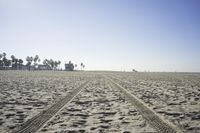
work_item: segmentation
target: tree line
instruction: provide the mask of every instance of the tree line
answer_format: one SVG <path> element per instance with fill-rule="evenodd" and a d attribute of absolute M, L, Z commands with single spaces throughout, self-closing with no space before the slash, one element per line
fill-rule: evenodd
<path fill-rule="evenodd" d="M 40 60 L 39 55 L 31 56 L 27 56 L 26 58 L 26 62 L 23 61 L 25 60 L 15 57 L 17 56 L 11 55 L 9 60 L 9 58 L 7 58 L 7 54 L 4 52 L 2 53 L 0 53 L 0 70 L 60 70 L 59 68 L 61 63 L 62 62 L 58 60 L 58 61 L 51 59 L 44 59 L 42 63 L 41 62 L 41 58 Z M 69 61 L 69 65 L 71 63 L 73 66 L 73 70 L 75 67 L 76 71 L 78 69 L 78 65 L 76 63 L 75 65 Z M 83 70 L 85 67 L 86 66 L 82 63 L 80 63 L 80 70 Z"/>
<path fill-rule="evenodd" d="M 17 56 L 11 55 L 9 60 L 7 57 L 7 55 L 4 51 L 2 54 L 0 52 L 0 69 L 7 70 L 9 69 L 14 70 L 20 70 L 24 69 L 31 70 L 31 69 L 35 70 L 39 69 L 40 66 L 46 67 L 46 69 L 51 70 L 58 70 L 58 68 L 61 63 L 61 61 L 56 61 L 52 59 L 45 59 L 42 64 L 39 64 L 41 61 L 38 55 L 32 56 L 27 56 L 26 59 L 26 63 L 23 61 L 24 60 L 16 57 Z M 23 64 L 24 63 L 26 64 Z"/>

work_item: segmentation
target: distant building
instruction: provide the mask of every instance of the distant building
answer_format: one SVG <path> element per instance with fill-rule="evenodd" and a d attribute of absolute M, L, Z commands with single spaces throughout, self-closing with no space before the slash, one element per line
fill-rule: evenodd
<path fill-rule="evenodd" d="M 65 64 L 65 70 L 68 71 L 73 71 L 74 69 L 74 67 L 73 62 L 72 64 L 70 60 L 68 64 Z"/>
<path fill-rule="evenodd" d="M 21 70 L 26 70 L 26 69 L 31 71 L 35 70 L 35 67 L 33 66 L 24 66 L 24 69 Z"/>
<path fill-rule="evenodd" d="M 51 68 L 47 65 L 38 65 L 37 71 L 38 70 L 51 70 Z"/>
<path fill-rule="evenodd" d="M 21 65 L 20 68 L 20 70 L 28 70 L 28 66 L 24 65 Z"/>
<path fill-rule="evenodd" d="M 7 66 L 4 66 L 0 65 L 0 70 L 11 70 L 11 67 Z"/>
<path fill-rule="evenodd" d="M 0 64 L 0 70 L 4 70 L 3 64 Z"/>

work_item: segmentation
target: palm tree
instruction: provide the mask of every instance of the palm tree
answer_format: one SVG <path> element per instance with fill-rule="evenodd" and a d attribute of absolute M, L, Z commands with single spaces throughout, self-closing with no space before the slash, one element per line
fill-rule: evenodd
<path fill-rule="evenodd" d="M 3 52 L 2 57 L 3 57 L 2 61 L 3 65 L 4 70 L 5 69 L 5 65 L 7 62 L 6 54 L 7 55 L 5 52 Z"/>
<path fill-rule="evenodd" d="M 81 65 L 81 69 L 82 71 L 85 67 L 86 66 L 82 63 L 79 65 Z"/>
<path fill-rule="evenodd" d="M 5 61 L 5 65 L 6 69 L 10 67 L 9 66 L 11 65 L 11 60 L 6 59 Z"/>
<path fill-rule="evenodd" d="M 43 62 L 44 66 L 45 65 L 49 64 L 47 62 L 47 60 L 46 58 Z"/>
<path fill-rule="evenodd" d="M 56 70 L 58 66 L 58 62 L 56 61 L 54 61 L 54 70 Z"/>
<path fill-rule="evenodd" d="M 18 67 L 18 59 L 16 57 L 14 61 L 15 65 L 15 68 L 17 71 Z"/>
<path fill-rule="evenodd" d="M 83 67 L 84 70 L 85 66 L 84 63 L 82 67 Z"/>
<path fill-rule="evenodd" d="M 15 70 L 19 69 L 18 66 L 19 68 L 19 63 L 18 65 L 19 61 L 14 55 L 11 55 L 11 59 L 12 69 L 16 69 Z"/>
<path fill-rule="evenodd" d="M 28 67 L 30 72 L 30 67 L 32 63 L 33 59 L 33 57 L 26 56 L 28 57 L 26 58 L 27 64 L 26 64 Z"/>
<path fill-rule="evenodd" d="M 33 57 L 34 65 L 34 66 L 36 70 L 36 66 L 38 65 L 38 63 L 40 60 L 38 55 L 35 55 L 34 59 Z"/>
<path fill-rule="evenodd" d="M 61 61 L 54 61 L 54 69 L 56 69 L 57 70 L 59 65 L 61 64 Z"/>
<path fill-rule="evenodd" d="M 3 69 L 7 69 L 11 64 L 11 60 L 9 60 L 6 58 L 6 54 L 7 55 L 4 51 L 3 54 L 0 54 L 0 60 L 2 57 L 2 61 L 1 59 L 0 63 L 3 68 Z"/>
<path fill-rule="evenodd" d="M 3 65 L 3 60 L 2 62 L 3 54 L 0 54 L 0 69 L 2 69 Z"/>
<path fill-rule="evenodd" d="M 7 55 L 4 51 L 2 55 L 4 56 L 2 57 L 6 57 L 6 55 Z"/>
<path fill-rule="evenodd" d="M 11 55 L 11 61 L 12 69 L 14 69 L 15 65 L 14 67 L 15 61 L 15 56 L 13 55 Z"/>
<path fill-rule="evenodd" d="M 78 70 L 78 67 L 77 69 L 78 65 L 76 63 L 74 66 L 75 71 L 76 70 Z"/>
<path fill-rule="evenodd" d="M 52 70 L 53 68 L 54 70 L 55 63 L 52 59 L 49 60 L 49 64 Z"/>
<path fill-rule="evenodd" d="M 43 61 L 43 65 L 45 65 L 48 70 L 50 67 L 48 59 L 46 59 Z"/>
<path fill-rule="evenodd" d="M 0 61 L 1 59 L 3 56 L 4 55 L 0 54 Z"/>
<path fill-rule="evenodd" d="M 23 60 L 21 59 L 18 60 L 19 64 L 19 69 L 21 69 L 21 67 L 23 64 Z"/>
<path fill-rule="evenodd" d="M 54 61 L 54 69 L 56 69 L 57 70 L 59 65 L 60 65 L 61 62 L 59 61 Z"/>
<path fill-rule="evenodd" d="M 48 65 L 47 60 L 46 58 L 44 61 L 43 59 L 43 65 L 47 66 L 46 67 L 46 69 Z"/>

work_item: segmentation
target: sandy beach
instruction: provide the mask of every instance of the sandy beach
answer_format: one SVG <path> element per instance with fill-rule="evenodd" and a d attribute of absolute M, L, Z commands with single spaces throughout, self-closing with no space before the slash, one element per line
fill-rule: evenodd
<path fill-rule="evenodd" d="M 85 88 L 80 88 L 80 91 L 68 102 L 59 110 L 42 124 L 42 126 L 38 126 L 37 132 L 42 133 L 74 133 L 78 132 L 83 133 L 97 132 L 126 133 L 155 133 L 159 131 L 146 119 L 149 119 L 127 100 L 127 96 L 118 89 L 110 84 L 108 79 L 110 78 L 139 99 L 147 106 L 164 119 L 181 129 L 182 132 L 196 133 L 200 132 L 200 102 L 199 98 L 200 94 L 200 74 L 190 73 L 129 73 L 107 72 L 56 72 L 42 71 L 38 72 L 18 71 L 0 71 L 0 132 L 5 133 L 12 132 L 31 119 L 50 108 L 55 104 L 59 102 L 63 97 L 67 97 L 73 93 L 76 88 L 87 81 L 89 81 Z M 45 113 L 40 115 L 42 116 L 46 114 Z"/>
<path fill-rule="evenodd" d="M 118 82 L 124 87 L 143 101 L 156 112 L 163 116 L 181 128 L 185 132 L 196 133 L 200 132 L 200 74 L 190 73 L 153 73 L 127 74 L 120 73 L 122 74 L 118 74 L 112 75 L 115 79 Z"/>
<path fill-rule="evenodd" d="M 66 95 L 83 82 L 84 81 L 83 77 L 81 80 L 81 77 L 67 76 L 63 73 L 52 74 L 52 72 L 23 72 L 6 71 L 4 72 L 1 71 L 0 82 L 0 105 L 1 103 L 0 110 L 0 132 L 4 133 L 12 131 L 17 126 L 21 124 L 39 113 L 58 101 L 61 98 Z"/>
<path fill-rule="evenodd" d="M 138 133 L 145 132 L 152 133 L 156 132 L 142 117 L 142 115 L 129 103 L 125 100 L 123 95 L 117 90 L 112 88 L 107 85 L 105 79 L 100 78 L 93 80 L 90 85 L 79 94 L 73 101 L 68 104 L 51 120 L 38 132 L 42 133 L 46 132 L 50 133 L 59 132 L 68 132 L 72 133 L 81 132 L 91 132 L 95 133 L 97 132 L 128 133 L 133 132 Z"/>

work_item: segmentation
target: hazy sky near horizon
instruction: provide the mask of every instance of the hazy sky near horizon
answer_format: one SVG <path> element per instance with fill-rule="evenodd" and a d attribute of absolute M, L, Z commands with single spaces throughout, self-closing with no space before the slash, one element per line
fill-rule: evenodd
<path fill-rule="evenodd" d="M 19 58 L 25 59 L 27 55 L 32 56 L 38 54 L 42 60 L 45 58 L 52 58 L 63 62 L 71 60 L 73 62 L 79 64 L 82 62 L 86 65 L 86 70 L 130 70 L 133 68 L 140 71 L 200 71 L 200 0 L 0 0 L 0 52 L 6 52 L 9 58 L 12 53 Z"/>

